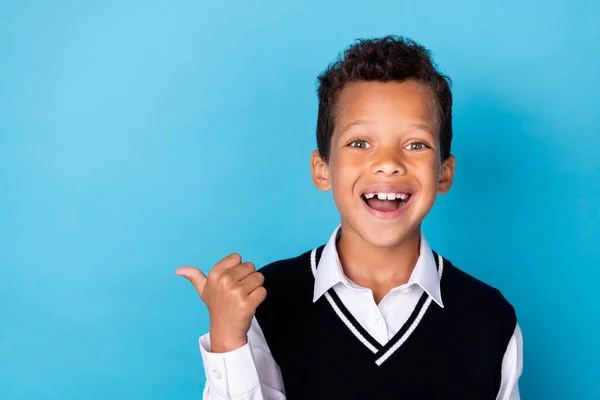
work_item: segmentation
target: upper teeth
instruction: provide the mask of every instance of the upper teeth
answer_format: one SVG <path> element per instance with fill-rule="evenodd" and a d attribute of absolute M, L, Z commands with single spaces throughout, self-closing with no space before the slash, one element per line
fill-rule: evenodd
<path fill-rule="evenodd" d="M 393 200 L 400 199 L 404 200 L 408 198 L 410 194 L 406 193 L 367 193 L 363 195 L 368 199 L 375 197 L 376 195 L 378 199 L 383 200 Z"/>

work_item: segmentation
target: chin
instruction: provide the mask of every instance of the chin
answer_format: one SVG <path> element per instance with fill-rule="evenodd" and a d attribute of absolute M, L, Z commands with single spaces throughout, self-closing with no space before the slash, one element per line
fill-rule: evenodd
<path fill-rule="evenodd" d="M 411 229 L 400 226 L 363 226 L 362 229 L 354 229 L 357 235 L 365 242 L 374 247 L 383 248 L 392 248 L 398 246 L 408 238 L 410 238 L 415 231 L 418 232 L 418 227 Z M 360 223 L 354 226 L 360 225 Z"/>
<path fill-rule="evenodd" d="M 393 248 L 399 245 L 407 238 L 408 234 L 400 234 L 384 235 L 378 234 L 380 235 L 374 235 L 369 242 L 373 246 L 381 248 Z"/>

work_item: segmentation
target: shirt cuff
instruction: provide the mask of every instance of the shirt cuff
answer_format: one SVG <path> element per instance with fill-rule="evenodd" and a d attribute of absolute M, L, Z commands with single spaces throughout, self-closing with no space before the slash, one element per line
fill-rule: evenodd
<path fill-rule="evenodd" d="M 258 374 L 252 352 L 249 343 L 235 350 L 224 353 L 212 353 L 210 345 L 210 334 L 208 333 L 199 338 L 200 349 L 207 379 L 211 389 L 223 397 L 240 395 L 255 390 L 260 384 Z"/>

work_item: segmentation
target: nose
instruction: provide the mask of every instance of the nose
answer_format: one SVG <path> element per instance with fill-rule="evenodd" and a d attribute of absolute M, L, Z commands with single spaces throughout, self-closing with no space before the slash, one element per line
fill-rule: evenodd
<path fill-rule="evenodd" d="M 398 175 L 404 175 L 406 172 L 406 167 L 402 159 L 402 151 L 394 147 L 394 149 L 381 149 L 375 156 L 375 161 L 372 165 L 372 171 L 374 174 L 387 176 Z"/>

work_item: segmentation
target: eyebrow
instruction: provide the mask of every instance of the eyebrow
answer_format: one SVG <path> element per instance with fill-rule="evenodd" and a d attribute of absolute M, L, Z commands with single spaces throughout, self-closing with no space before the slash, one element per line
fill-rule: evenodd
<path fill-rule="evenodd" d="M 354 126 L 371 125 L 373 124 L 372 121 L 367 120 L 363 120 L 361 119 L 362 120 L 357 120 L 352 122 L 348 124 L 341 130 L 340 134 L 342 134 L 351 128 L 356 127 Z"/>
<path fill-rule="evenodd" d="M 341 134 L 342 134 L 351 128 L 358 126 L 369 125 L 373 125 L 373 122 L 369 120 L 364 120 L 360 119 L 362 120 L 357 120 L 350 123 L 345 126 L 340 133 Z M 433 135 L 435 135 L 434 131 L 429 125 L 422 123 L 414 123 L 409 125 L 409 128 L 423 130 Z"/>
<path fill-rule="evenodd" d="M 413 123 L 415 124 L 410 124 L 409 127 L 418 129 L 423 130 L 424 130 L 435 136 L 434 131 L 429 125 L 420 123 Z"/>

